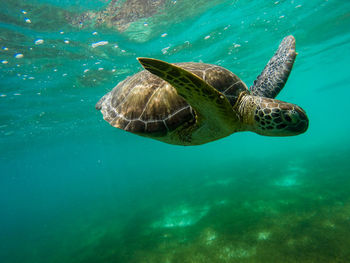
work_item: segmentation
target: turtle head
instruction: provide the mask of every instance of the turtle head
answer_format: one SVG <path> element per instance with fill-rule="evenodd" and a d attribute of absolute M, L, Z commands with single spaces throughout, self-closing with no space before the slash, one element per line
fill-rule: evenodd
<path fill-rule="evenodd" d="M 308 126 L 308 118 L 304 110 L 298 106 L 294 104 L 288 103 L 281 101 L 272 99 L 260 97 L 256 97 L 255 102 L 256 106 L 253 117 L 253 123 L 254 131 L 259 134 L 267 136 L 291 136 L 301 134 L 307 130 Z"/>
<path fill-rule="evenodd" d="M 249 95 L 243 95 L 239 103 L 238 112 L 240 113 L 242 124 L 242 130 L 247 130 L 255 132 L 261 135 L 270 136 L 290 136 L 302 134 L 307 130 L 309 121 L 305 111 L 297 105 L 273 99 Z"/>

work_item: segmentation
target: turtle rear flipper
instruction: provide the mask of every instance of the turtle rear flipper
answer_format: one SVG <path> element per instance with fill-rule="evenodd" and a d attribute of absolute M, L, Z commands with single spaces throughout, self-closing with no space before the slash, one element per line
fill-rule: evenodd
<path fill-rule="evenodd" d="M 237 118 L 232 109 L 232 107 L 227 98 L 220 92 L 207 83 L 199 77 L 192 73 L 184 69 L 160 60 L 148 58 L 138 58 L 139 61 L 144 68 L 153 74 L 168 82 L 170 84 L 176 89 L 177 93 L 185 99 L 196 112 L 200 121 L 204 119 L 209 123 L 216 126 L 217 130 L 230 130 L 232 133 L 232 129 L 235 125 Z"/>
<path fill-rule="evenodd" d="M 297 54 L 295 51 L 295 38 L 291 35 L 284 38 L 280 44 L 278 49 L 274 55 L 269 61 L 261 73 L 254 82 L 253 86 L 250 89 L 253 95 L 265 97 L 270 98 L 275 98 L 284 86 L 288 78 L 292 68 L 295 59 Z"/>

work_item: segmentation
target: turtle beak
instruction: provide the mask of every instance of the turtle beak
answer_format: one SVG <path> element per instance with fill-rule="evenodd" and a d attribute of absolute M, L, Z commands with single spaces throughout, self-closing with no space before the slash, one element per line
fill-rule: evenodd
<path fill-rule="evenodd" d="M 309 125 L 309 121 L 305 111 L 300 107 L 295 105 L 295 107 L 293 113 L 293 119 L 298 120 L 295 124 L 288 127 L 288 130 L 294 133 L 295 134 L 301 134 L 307 131 Z"/>

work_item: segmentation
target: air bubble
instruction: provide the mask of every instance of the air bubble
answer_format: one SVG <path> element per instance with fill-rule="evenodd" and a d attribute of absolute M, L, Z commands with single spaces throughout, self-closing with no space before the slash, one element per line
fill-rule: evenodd
<path fill-rule="evenodd" d="M 99 46 L 107 45 L 109 42 L 107 41 L 98 41 L 100 42 L 93 43 L 91 44 L 92 48 L 95 48 Z"/>
<path fill-rule="evenodd" d="M 44 43 L 44 40 L 42 39 L 39 39 L 35 40 L 34 44 L 35 42 L 35 45 L 39 45 Z"/>

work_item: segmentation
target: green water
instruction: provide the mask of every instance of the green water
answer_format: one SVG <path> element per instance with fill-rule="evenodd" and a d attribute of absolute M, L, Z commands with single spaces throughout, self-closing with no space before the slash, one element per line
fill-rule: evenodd
<path fill-rule="evenodd" d="M 346 0 L 230 1 L 157 1 L 157 10 L 132 17 L 125 15 L 117 26 L 92 20 L 85 24 L 74 24 L 72 20 L 85 12 L 105 9 L 108 1 L 61 1 L 55 0 L 9 1 L 1 0 L 0 25 L 0 261 L 7 263 L 93 262 L 148 263 L 257 262 L 261 263 L 318 262 L 350 262 L 350 149 L 348 112 L 350 80 L 350 2 Z M 309 130 L 301 136 L 281 138 L 263 137 L 250 132 L 236 134 L 218 141 L 195 147 L 174 146 L 137 136 L 111 127 L 93 107 L 98 99 L 125 77 L 142 70 L 135 57 L 153 57 L 170 62 L 199 61 L 221 65 L 234 72 L 250 86 L 274 52 L 282 38 L 290 34 L 295 35 L 298 55 L 287 84 L 277 99 L 298 104 L 306 110 L 310 120 Z M 128 0 L 119 2 L 119 14 L 129 14 L 132 10 L 125 10 Z M 109 41 L 104 45 L 91 47 L 101 41 Z"/>

